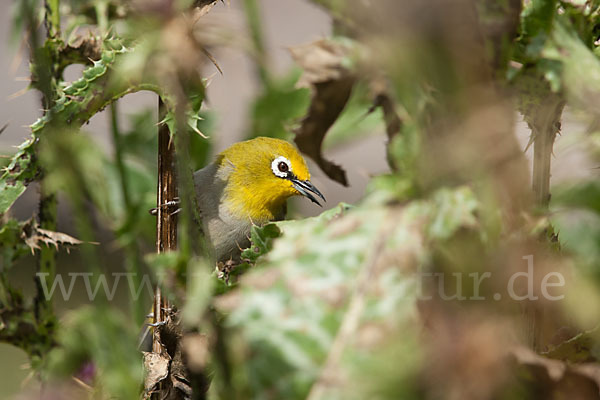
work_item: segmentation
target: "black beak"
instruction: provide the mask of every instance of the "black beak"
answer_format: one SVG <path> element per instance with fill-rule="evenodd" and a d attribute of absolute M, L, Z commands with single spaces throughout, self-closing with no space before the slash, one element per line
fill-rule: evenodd
<path fill-rule="evenodd" d="M 322 207 L 322 206 L 317 200 L 311 193 L 314 193 L 324 201 L 326 201 L 323 195 L 309 180 L 303 181 L 296 178 L 292 178 L 291 181 L 295 189 L 302 195 L 306 197 L 316 204 Z"/>

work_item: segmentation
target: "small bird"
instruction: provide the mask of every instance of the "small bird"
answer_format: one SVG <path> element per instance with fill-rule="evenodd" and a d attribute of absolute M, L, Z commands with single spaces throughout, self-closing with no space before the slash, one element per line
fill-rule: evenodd
<path fill-rule="evenodd" d="M 297 195 L 305 196 L 317 205 L 322 206 L 314 195 L 325 201 L 325 197 L 310 181 L 310 173 L 305 161 L 296 148 L 288 142 L 278 139 L 262 137 L 237 143 L 220 153 L 212 163 L 194 173 L 194 182 L 203 229 L 214 253 L 215 260 L 226 265 L 236 265 L 240 260 L 241 250 L 250 246 L 250 231 L 253 225 L 262 225 L 269 222 L 284 219 L 286 211 L 286 202 L 289 197 Z M 163 323 L 148 323 L 141 335 L 138 348 L 144 351 L 152 351 L 150 328 Z M 160 206 L 165 207 L 178 206 L 180 200 L 176 199 Z M 157 215 L 157 208 L 150 210 L 153 215 Z"/>
<path fill-rule="evenodd" d="M 310 173 L 304 159 L 293 145 L 283 140 L 263 137 L 237 143 L 220 153 L 212 163 L 194 173 L 194 182 L 204 231 L 214 251 L 216 262 L 239 261 L 241 250 L 250 246 L 249 238 L 252 225 L 262 225 L 268 222 L 284 219 L 286 211 L 286 201 L 290 196 L 301 195 L 321 206 L 315 195 L 325 201 L 323 194 L 310 182 Z"/>

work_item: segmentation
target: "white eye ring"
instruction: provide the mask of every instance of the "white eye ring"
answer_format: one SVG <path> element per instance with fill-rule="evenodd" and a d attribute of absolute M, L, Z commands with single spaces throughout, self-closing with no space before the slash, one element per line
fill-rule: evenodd
<path fill-rule="evenodd" d="M 271 168 L 274 174 L 277 176 L 285 179 L 292 170 L 290 161 L 286 158 L 282 156 L 279 156 L 273 160 L 271 164 Z M 281 171 L 279 168 L 280 163 L 284 163 L 287 167 L 287 171 Z"/>

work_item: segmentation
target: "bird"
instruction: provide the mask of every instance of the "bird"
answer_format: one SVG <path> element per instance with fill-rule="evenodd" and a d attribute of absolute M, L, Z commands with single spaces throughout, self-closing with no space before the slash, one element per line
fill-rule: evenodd
<path fill-rule="evenodd" d="M 318 199 L 326 201 L 324 196 L 310 181 L 310 172 L 304 159 L 296 147 L 284 140 L 267 137 L 257 137 L 252 139 L 236 143 L 218 154 L 212 163 L 197 171 L 193 175 L 199 212 L 203 229 L 217 262 L 240 262 L 241 250 L 250 246 L 250 233 L 253 225 L 261 226 L 269 222 L 285 219 L 287 199 L 293 196 L 302 196 L 322 207 Z"/>
<path fill-rule="evenodd" d="M 296 147 L 284 140 L 266 137 L 258 137 L 249 140 L 236 143 L 218 154 L 212 162 L 193 174 L 197 205 L 202 222 L 202 228 L 213 253 L 219 271 L 223 271 L 240 263 L 242 250 L 250 246 L 250 234 L 252 226 L 285 219 L 287 199 L 293 196 L 304 196 L 317 205 L 322 206 L 318 199 L 326 201 L 324 196 L 310 181 L 310 172 L 304 159 Z M 149 322 L 140 335 L 138 348 L 144 351 L 151 351 L 152 345 L 150 328 L 165 324 Z M 180 205 L 179 197 L 159 206 L 167 208 Z M 158 207 L 150 210 L 150 214 L 157 215 Z M 228 280 L 227 274 L 223 274 L 223 279 Z M 172 215 L 182 210 L 178 208 Z"/>

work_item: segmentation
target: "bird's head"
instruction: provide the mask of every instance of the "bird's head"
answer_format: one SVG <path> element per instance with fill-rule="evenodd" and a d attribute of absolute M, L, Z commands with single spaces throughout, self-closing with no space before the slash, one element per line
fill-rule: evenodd
<path fill-rule="evenodd" d="M 243 218 L 248 218 L 260 223 L 280 217 L 283 212 L 286 200 L 290 197 L 296 195 L 302 195 L 319 205 L 317 197 L 326 200 L 321 193 L 310 181 L 310 174 L 305 161 L 296 148 L 288 142 L 273 138 L 259 137 L 254 139 L 237 143 L 220 153 L 217 159 L 219 170 L 227 177 L 227 185 L 225 189 L 225 198 L 232 212 Z"/>

